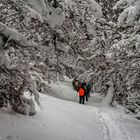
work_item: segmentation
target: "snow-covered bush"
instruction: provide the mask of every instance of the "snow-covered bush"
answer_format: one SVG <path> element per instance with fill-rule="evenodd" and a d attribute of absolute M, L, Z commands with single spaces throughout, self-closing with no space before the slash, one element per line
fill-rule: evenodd
<path fill-rule="evenodd" d="M 139 20 L 140 14 L 140 1 L 138 0 L 127 0 L 129 1 L 125 0 L 121 0 L 119 1 L 114 5 L 113 9 L 115 10 L 119 10 L 119 9 L 123 10 L 121 14 L 119 15 L 118 22 L 118 26 L 121 27 L 134 26 L 135 22 Z"/>
<path fill-rule="evenodd" d="M 61 26 L 63 23 L 65 19 L 65 16 L 61 8 L 55 8 L 52 12 L 49 18 L 49 21 L 48 21 L 51 27 L 53 28 L 57 25 Z"/>

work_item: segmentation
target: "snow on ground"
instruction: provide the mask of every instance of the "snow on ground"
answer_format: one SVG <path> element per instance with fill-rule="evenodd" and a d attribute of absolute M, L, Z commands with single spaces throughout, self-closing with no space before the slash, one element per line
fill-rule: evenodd
<path fill-rule="evenodd" d="M 68 80 L 66 81 L 61 83 L 61 82 L 52 83 L 48 86 L 50 86 L 52 91 L 53 91 L 52 94 L 49 95 L 62 99 L 66 100 L 73 101 L 75 102 L 77 98 L 76 95 L 77 97 L 77 92 L 75 90 L 74 91 L 71 83 L 72 82 Z"/>
<path fill-rule="evenodd" d="M 80 105 L 76 103 L 68 102 L 63 100 L 48 96 L 44 97 L 41 99 L 42 107 L 42 111 L 37 114 L 36 116 L 30 117 L 25 116 L 12 113 L 12 112 L 7 113 L 3 111 L 0 111 L 1 115 L 0 116 L 0 136 L 5 140 L 11 137 L 11 139 L 18 140 L 39 140 L 37 139 L 46 140 L 92 140 L 93 138 L 94 137 L 99 139 L 97 140 L 102 140 L 103 138 L 104 137 L 100 136 L 100 131 L 98 127 L 98 122 L 96 118 L 94 113 L 96 109 L 89 106 Z"/>
<path fill-rule="evenodd" d="M 78 97 L 78 93 L 73 89 L 72 84 L 72 80 L 65 78 L 65 82 L 59 82 L 51 83 L 49 86 L 51 87 L 52 93 L 49 93 L 49 95 L 65 100 L 76 102 L 78 102 L 79 98 Z M 100 106 L 101 100 L 102 102 L 103 97 L 98 94 L 92 93 L 91 94 L 91 98 L 90 98 L 88 103 L 85 103 L 90 105 L 93 106 Z"/>
<path fill-rule="evenodd" d="M 95 105 L 99 104 L 103 97 L 96 96 L 98 95 L 93 94 L 89 105 L 82 105 L 74 101 L 75 95 L 76 94 L 70 85 L 70 81 L 54 84 L 50 85 L 55 89 L 52 89 L 56 96 L 60 98 L 73 100 L 73 102 L 60 99 L 46 95 L 41 95 L 41 111 L 37 115 L 30 117 L 17 114 L 9 110 L 5 109 L 0 110 L 0 140 L 39 140 L 37 139 L 44 140 L 139 140 L 140 138 L 139 129 L 140 131 L 140 121 L 135 119 L 130 116 L 126 115 L 118 110 L 114 109 L 101 107 L 97 106 L 90 106 L 92 101 L 96 101 Z M 64 96 L 58 96 L 61 92 Z"/>

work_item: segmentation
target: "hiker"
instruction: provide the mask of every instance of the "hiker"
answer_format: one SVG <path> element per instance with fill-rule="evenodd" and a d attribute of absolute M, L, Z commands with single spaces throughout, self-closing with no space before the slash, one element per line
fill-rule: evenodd
<path fill-rule="evenodd" d="M 84 104 L 85 100 L 85 94 L 86 92 L 84 83 L 83 82 L 80 86 L 79 91 L 79 102 L 80 104 Z"/>
<path fill-rule="evenodd" d="M 93 80 L 92 78 L 89 82 L 90 86 L 90 92 L 93 93 Z"/>
<path fill-rule="evenodd" d="M 81 82 L 77 81 L 75 83 L 75 89 L 78 93 L 80 87 L 80 83 Z"/>
<path fill-rule="evenodd" d="M 82 83 L 85 90 L 85 94 L 86 102 L 88 102 L 89 94 L 89 87 L 87 85 L 87 80 L 83 80 L 85 81 Z"/>
<path fill-rule="evenodd" d="M 87 89 L 87 95 L 90 99 L 90 93 L 93 87 L 93 82 L 92 78 L 89 82 L 88 81 L 86 85 Z"/>
<path fill-rule="evenodd" d="M 74 78 L 72 82 L 73 87 L 75 87 L 75 82 L 79 79 L 75 78 Z"/>
<path fill-rule="evenodd" d="M 74 90 L 78 91 L 79 89 L 80 83 L 78 79 L 76 78 L 75 77 L 72 83 Z"/>

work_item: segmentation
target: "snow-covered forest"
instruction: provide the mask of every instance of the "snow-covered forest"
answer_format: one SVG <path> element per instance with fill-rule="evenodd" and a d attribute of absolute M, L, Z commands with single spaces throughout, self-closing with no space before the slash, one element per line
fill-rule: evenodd
<path fill-rule="evenodd" d="M 86 80 L 88 81 L 93 80 L 93 96 L 90 101 L 88 106 L 84 105 L 84 112 L 88 111 L 94 106 L 101 106 L 115 108 L 120 107 L 124 114 L 130 115 L 139 120 L 140 118 L 140 0 L 0 0 L 0 112 L 4 117 L 5 110 L 11 110 L 18 113 L 27 115 L 28 119 L 34 120 L 28 116 L 43 114 L 41 110 L 46 110 L 47 113 L 42 116 L 49 115 L 51 109 L 47 112 L 47 108 L 43 109 L 43 105 L 47 106 L 47 101 L 50 102 L 58 102 L 59 105 L 68 104 L 65 106 L 69 106 L 69 103 L 62 103 L 47 95 L 50 95 L 75 102 L 79 102 L 75 98 L 77 93 L 72 88 L 72 81 L 76 76 L 81 81 Z M 111 129 L 111 127 L 115 127 L 112 122 L 109 127 L 105 125 L 111 117 L 114 119 L 113 112 L 108 112 L 113 115 L 109 117 L 105 112 L 101 112 L 94 108 L 95 114 L 100 118 L 101 127 L 103 131 L 103 140 L 133 140 L 129 135 L 127 138 L 123 135 L 116 136 L 122 131 L 117 129 L 122 128 L 121 123 L 118 126 L 109 136 L 108 133 Z M 14 138 L 10 135 L 7 137 L 1 136 L 3 131 L 0 126 L 0 140 L 21 140 L 18 137 Z M 65 90 L 70 87 L 60 88 L 66 81 L 67 78 L 71 85 L 70 91 Z M 90 137 L 86 137 L 82 138 L 80 137 L 74 138 L 72 137 L 67 139 L 79 140 L 90 140 Z M 61 108 L 56 109 L 54 106 L 52 108 L 57 112 Z M 96 104 L 96 99 L 99 100 L 100 105 Z M 62 138 L 57 138 L 66 140 L 68 135 Z M 6 116 L 6 122 L 10 117 Z M 56 140 L 56 137 L 48 139 Z M 53 105 L 49 102 L 48 107 Z M 86 128 L 91 130 L 92 126 Z M 72 102 L 72 107 L 74 110 L 74 105 Z M 139 135 L 134 140 L 138 140 Z M 0 116 L 0 125 L 2 124 L 1 120 Z M 12 118 L 16 124 L 15 118 Z M 82 109 L 80 114 L 83 115 Z M 69 96 L 65 95 L 69 92 Z M 116 129 L 118 133 L 114 133 Z M 98 135 L 96 139 L 100 139 Z M 30 137 L 26 137 L 26 139 L 30 139 Z M 91 116 L 90 111 L 88 116 Z M 39 138 L 34 137 L 33 139 L 37 139 Z M 80 105 L 76 107 L 79 109 Z M 114 122 L 118 123 L 115 119 Z M 65 112 L 69 114 L 71 112 Z"/>

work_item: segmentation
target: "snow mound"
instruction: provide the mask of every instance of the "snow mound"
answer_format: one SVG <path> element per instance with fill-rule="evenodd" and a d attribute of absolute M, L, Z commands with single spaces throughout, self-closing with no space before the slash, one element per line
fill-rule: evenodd
<path fill-rule="evenodd" d="M 61 8 L 55 8 L 52 12 L 51 16 L 49 18 L 48 22 L 52 28 L 55 28 L 56 24 L 57 25 L 61 26 L 63 23 L 65 19 L 65 16 Z"/>

